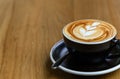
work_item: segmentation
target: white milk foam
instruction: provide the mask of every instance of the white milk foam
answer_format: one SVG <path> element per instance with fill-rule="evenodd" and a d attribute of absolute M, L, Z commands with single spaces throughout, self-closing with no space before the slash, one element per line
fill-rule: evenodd
<path fill-rule="evenodd" d="M 73 33 L 76 37 L 86 39 L 91 39 L 96 38 L 102 35 L 103 33 L 103 31 L 102 30 L 97 28 L 98 25 L 99 27 L 100 22 L 93 22 L 90 26 L 90 24 L 83 27 L 82 25 L 77 26 L 73 29 Z"/>
<path fill-rule="evenodd" d="M 91 25 L 87 25 L 85 26 L 87 27 L 78 29 L 80 30 L 80 34 L 84 36 L 88 36 L 93 34 L 97 32 L 96 31 L 95 28 L 101 23 L 99 22 L 95 22 Z M 86 29 L 85 30 L 85 28 L 86 28 Z"/>

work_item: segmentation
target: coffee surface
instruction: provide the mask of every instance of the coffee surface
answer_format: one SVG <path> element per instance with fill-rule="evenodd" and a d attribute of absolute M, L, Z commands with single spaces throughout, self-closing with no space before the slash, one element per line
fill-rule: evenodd
<path fill-rule="evenodd" d="M 106 40 L 114 36 L 115 34 L 116 36 L 116 29 L 110 24 L 106 22 L 98 20 L 86 19 L 88 20 L 83 20 L 75 21 L 69 24 L 64 27 L 63 32 L 65 35 L 66 36 L 71 39 L 73 40 L 85 42 L 97 42 L 101 41 Z"/>

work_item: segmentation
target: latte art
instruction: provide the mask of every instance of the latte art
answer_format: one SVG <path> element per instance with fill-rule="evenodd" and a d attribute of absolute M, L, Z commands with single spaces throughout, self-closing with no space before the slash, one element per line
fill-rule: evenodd
<path fill-rule="evenodd" d="M 86 36 L 86 37 L 92 35 L 97 32 L 96 27 L 98 26 L 98 24 L 100 24 L 100 23 L 94 22 L 92 25 L 86 25 L 85 27 L 82 27 L 82 26 L 78 26 L 73 29 L 73 32 L 74 34 L 79 33 L 77 32 L 77 29 L 80 33 L 82 36 Z M 96 25 L 97 24 L 97 25 Z"/>
<path fill-rule="evenodd" d="M 95 20 L 79 20 L 81 21 L 77 21 L 70 23 L 72 24 L 68 24 L 64 29 L 63 32 L 70 38 L 74 40 L 86 42 L 97 42 L 108 39 L 115 35 L 116 33 L 116 29 L 110 24 L 103 21 Z"/>

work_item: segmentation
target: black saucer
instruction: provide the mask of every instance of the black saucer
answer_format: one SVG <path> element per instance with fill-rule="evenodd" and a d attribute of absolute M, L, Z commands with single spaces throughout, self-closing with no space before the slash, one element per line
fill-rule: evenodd
<path fill-rule="evenodd" d="M 69 55 L 65 60 L 65 62 L 64 60 L 60 66 L 69 70 L 79 71 L 77 72 L 81 71 L 79 72 L 92 72 L 103 71 L 109 69 L 110 69 L 119 65 L 120 65 L 120 57 L 111 59 L 104 59 L 106 60 L 95 64 L 85 63 L 87 61 L 81 60 L 80 61 L 80 57 L 76 54 L 72 55 Z M 54 45 L 52 49 L 51 48 L 51 53 L 50 57 L 51 55 L 51 61 L 52 59 L 53 63 L 58 59 L 63 56 L 67 53 L 68 53 L 68 51 L 65 45 L 63 40 L 60 41 Z M 115 53 L 116 51 L 117 50 L 110 52 L 111 53 Z M 120 66 L 117 68 L 118 70 L 120 67 Z M 114 72 L 114 69 L 113 70 Z"/>

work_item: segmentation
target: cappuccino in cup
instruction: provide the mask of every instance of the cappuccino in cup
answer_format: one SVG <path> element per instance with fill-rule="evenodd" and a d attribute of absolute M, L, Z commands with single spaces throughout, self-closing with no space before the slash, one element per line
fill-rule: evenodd
<path fill-rule="evenodd" d="M 66 25 L 63 29 L 63 35 L 65 44 L 69 51 L 73 52 L 76 51 L 82 53 L 92 53 L 101 52 L 105 51 L 110 48 L 111 45 L 113 40 L 114 40 L 117 33 L 117 31 L 114 26 L 109 23 L 108 23 L 104 21 L 92 19 L 83 19 L 85 20 L 80 20 L 72 22 Z M 86 49 L 88 50 L 85 50 Z"/>
<path fill-rule="evenodd" d="M 106 22 L 100 20 L 88 19 L 84 19 L 86 20 L 81 20 L 75 21 L 66 25 L 63 29 L 63 35 L 70 40 L 72 40 L 72 41 L 84 44 L 91 44 L 95 43 L 94 44 L 98 43 L 102 43 L 108 41 L 112 39 L 116 36 L 117 32 L 114 26 Z"/>
<path fill-rule="evenodd" d="M 99 20 L 91 19 L 86 19 L 84 20 L 80 20 L 72 22 L 68 24 L 63 28 L 63 32 L 64 42 L 69 52 L 70 53 L 74 56 L 75 55 L 79 56 L 80 60 L 79 58 L 80 61 L 83 60 L 87 63 L 97 63 L 101 62 L 105 60 L 105 58 L 107 58 L 110 52 L 108 52 L 109 49 L 113 49 L 110 47 L 112 47 L 116 44 L 116 40 L 115 37 L 117 33 L 117 31 L 114 26 L 109 23 Z"/>

